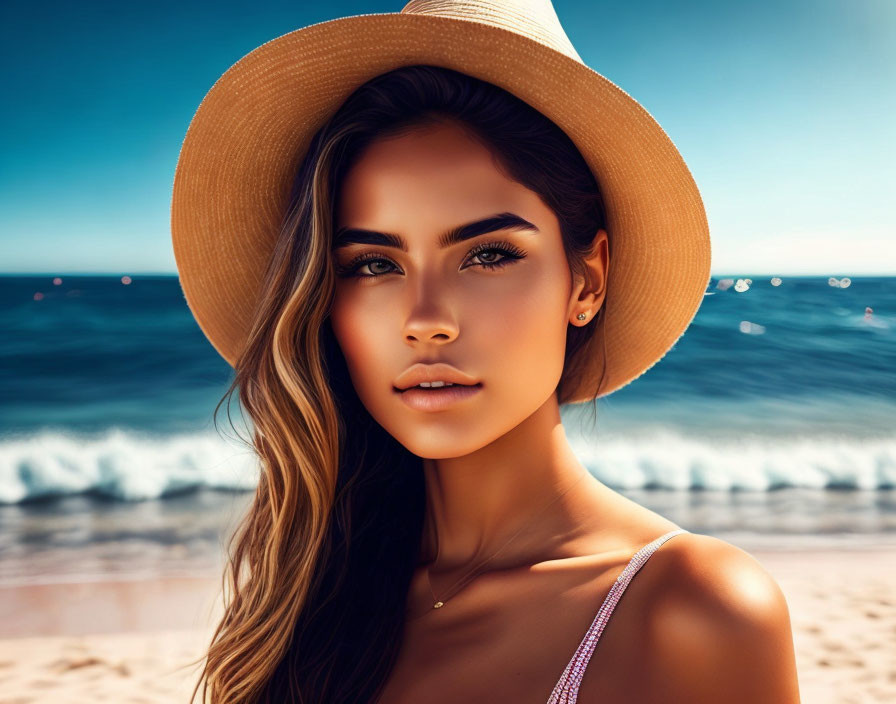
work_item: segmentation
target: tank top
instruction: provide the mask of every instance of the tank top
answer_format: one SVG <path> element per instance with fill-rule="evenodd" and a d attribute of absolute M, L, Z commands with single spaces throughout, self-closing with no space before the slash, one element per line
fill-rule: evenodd
<path fill-rule="evenodd" d="M 664 542 L 675 536 L 689 531 L 682 529 L 676 529 L 661 536 L 640 549 L 617 578 L 585 635 L 552 692 L 547 704 L 574 704 L 577 699 L 578 691 L 588 663 L 600 637 L 614 609 L 631 580 L 649 558 Z"/>

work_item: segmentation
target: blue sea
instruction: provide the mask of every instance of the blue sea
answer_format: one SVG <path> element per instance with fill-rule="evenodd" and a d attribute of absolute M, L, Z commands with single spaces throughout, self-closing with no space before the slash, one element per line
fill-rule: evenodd
<path fill-rule="evenodd" d="M 563 407 L 564 426 L 580 458 L 599 480 L 693 531 L 717 535 L 750 547 L 896 543 L 896 277 L 776 277 L 739 274 L 711 279 L 699 311 L 685 334 L 659 363 L 631 384 L 598 401 L 595 425 L 586 406 Z M 174 275 L 84 276 L 52 275 L 0 276 L 0 582 L 45 579 L 63 573 L 208 571 L 219 562 L 224 527 L 239 517 L 258 478 L 254 458 L 234 437 L 222 407 L 217 431 L 211 417 L 233 373 L 198 329 Z M 245 436 L 235 400 L 229 412 Z"/>

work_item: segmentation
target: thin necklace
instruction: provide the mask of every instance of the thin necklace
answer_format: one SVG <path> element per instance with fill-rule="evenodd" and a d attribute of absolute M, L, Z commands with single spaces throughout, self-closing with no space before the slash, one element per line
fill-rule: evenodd
<path fill-rule="evenodd" d="M 524 524 L 522 528 L 518 531 L 509 539 L 492 555 L 483 562 L 480 563 L 452 586 L 457 588 L 452 591 L 449 588 L 449 594 L 441 599 L 435 596 L 430 578 L 430 572 L 428 567 L 426 570 L 426 576 L 430 591 L 433 597 L 434 601 L 432 609 L 438 609 L 442 608 L 447 600 L 465 586 L 468 581 L 477 575 L 479 569 L 493 559 L 535 519 L 541 516 L 546 510 L 560 499 L 589 473 L 585 469 L 576 480 L 560 494 L 556 497 Z"/>

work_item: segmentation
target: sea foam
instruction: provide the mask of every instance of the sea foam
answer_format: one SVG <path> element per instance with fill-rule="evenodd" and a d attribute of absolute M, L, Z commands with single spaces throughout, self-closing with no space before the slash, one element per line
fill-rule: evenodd
<path fill-rule="evenodd" d="M 645 436 L 572 441 L 574 451 L 586 467 L 601 481 L 616 489 L 668 489 L 675 490 L 768 491 L 784 487 L 875 490 L 896 488 L 896 439 L 839 438 L 833 439 L 809 438 L 718 440 L 691 437 L 670 429 Z M 0 440 L 0 503 L 11 504 L 42 498 L 88 493 L 124 501 L 155 499 L 205 488 L 229 491 L 250 491 L 258 484 L 259 462 L 253 451 L 234 440 L 211 432 L 156 437 L 114 428 L 99 436 L 85 437 L 53 431 Z"/>

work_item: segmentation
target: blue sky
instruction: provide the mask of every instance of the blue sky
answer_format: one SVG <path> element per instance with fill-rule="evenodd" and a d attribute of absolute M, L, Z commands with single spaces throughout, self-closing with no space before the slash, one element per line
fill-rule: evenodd
<path fill-rule="evenodd" d="M 892 0 L 758 0 L 750 3 L 721 1 L 554 0 L 556 11 L 583 60 L 638 100 L 664 128 L 684 156 L 703 194 L 713 237 L 713 274 L 816 274 L 833 275 L 896 274 L 896 3 Z M 266 41 L 308 24 L 344 15 L 399 11 L 404 1 L 254 2 L 54 2 L 5 0 L 0 7 L 0 82 L 6 108 L 0 112 L 0 272 L 119 273 L 176 272 L 170 241 L 169 220 L 172 181 L 180 146 L 193 113 L 216 79 L 236 61 Z"/>

